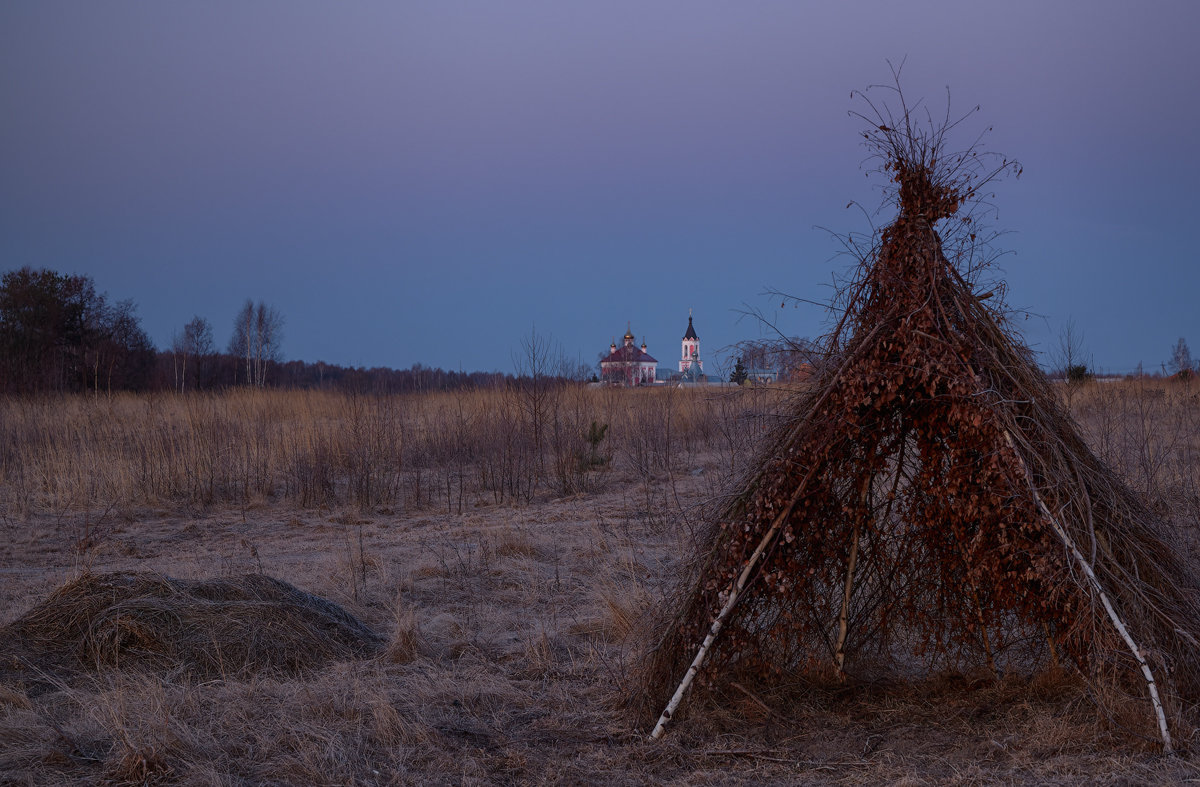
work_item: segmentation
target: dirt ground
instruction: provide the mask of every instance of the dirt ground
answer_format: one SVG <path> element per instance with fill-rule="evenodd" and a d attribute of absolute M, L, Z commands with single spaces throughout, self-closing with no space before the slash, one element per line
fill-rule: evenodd
<path fill-rule="evenodd" d="M 152 570 L 184 580 L 262 572 L 339 603 L 390 642 L 381 656 L 333 665 L 298 677 L 262 676 L 193 682 L 108 670 L 40 692 L 16 680 L 0 684 L 0 784 L 173 783 L 200 784 L 1009 784 L 1172 784 L 1200 781 L 1200 766 L 1193 753 L 1166 759 L 1101 717 L 1074 681 L 1012 678 L 999 684 L 950 676 L 922 686 L 793 691 L 785 697 L 741 691 L 690 706 L 661 742 L 648 741 L 648 724 L 625 709 L 637 652 L 639 618 L 662 600 L 686 547 L 696 508 L 711 503 L 718 469 L 701 463 L 678 479 L 608 478 L 598 493 L 519 506 L 485 506 L 463 513 L 332 510 L 301 511 L 269 502 L 234 510 L 129 510 L 0 519 L 0 627 L 10 623 L 82 571 Z"/>

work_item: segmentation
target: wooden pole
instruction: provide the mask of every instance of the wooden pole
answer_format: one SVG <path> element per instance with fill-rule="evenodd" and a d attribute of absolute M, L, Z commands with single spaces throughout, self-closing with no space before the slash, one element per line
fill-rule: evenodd
<path fill-rule="evenodd" d="M 856 522 L 848 562 L 839 621 L 838 634 L 835 649 L 835 662 L 839 675 L 844 677 L 844 665 L 845 655 L 844 648 L 848 633 L 848 611 L 852 595 L 854 574 L 860 539 L 860 523 Z"/>
<path fill-rule="evenodd" d="M 672 716 L 698 673 L 704 660 L 745 588 L 753 571 L 763 554 L 771 543 L 807 487 L 807 483 L 813 471 L 810 471 L 798 486 L 796 492 L 791 500 L 776 517 L 739 575 L 726 600 L 683 678 L 657 722 L 650 736 L 653 741 L 660 738 Z"/>
<path fill-rule="evenodd" d="M 844 663 L 845 657 L 844 648 L 848 633 L 848 613 L 853 590 L 854 576 L 861 535 L 861 528 L 869 516 L 869 512 L 864 514 L 863 521 L 855 523 L 844 585 L 842 603 L 839 618 L 838 634 L 835 647 L 835 664 L 840 677 L 844 677 Z M 865 510 L 869 505 L 870 489 L 873 477 L 869 474 L 864 481 L 863 488 L 860 498 Z"/>
<path fill-rule="evenodd" d="M 1038 493 L 1032 474 L 1021 456 L 1009 431 L 1005 428 L 1004 436 L 1026 476 L 1031 491 L 1040 510 L 1074 558 L 1100 598 L 1107 615 L 1140 666 L 1145 680 L 1163 743 L 1164 754 L 1173 754 L 1172 741 L 1154 677 L 1138 646 L 1113 606 L 1095 574 L 1093 568 L 1077 547 L 1070 535 L 1052 514 Z"/>

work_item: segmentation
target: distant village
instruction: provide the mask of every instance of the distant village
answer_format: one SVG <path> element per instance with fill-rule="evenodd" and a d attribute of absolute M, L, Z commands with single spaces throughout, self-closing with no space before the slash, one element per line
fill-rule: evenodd
<path fill-rule="evenodd" d="M 681 340 L 680 357 L 676 368 L 659 365 L 659 361 L 649 354 L 645 340 L 638 346 L 629 324 L 619 347 L 615 341 L 610 344 L 609 354 L 600 361 L 599 384 L 622 387 L 632 387 L 658 385 L 727 385 L 748 381 L 756 383 L 771 383 L 779 381 L 779 373 L 773 368 L 738 366 L 738 381 L 705 374 L 700 348 L 700 339 L 695 329 L 690 309 L 687 326 Z"/>

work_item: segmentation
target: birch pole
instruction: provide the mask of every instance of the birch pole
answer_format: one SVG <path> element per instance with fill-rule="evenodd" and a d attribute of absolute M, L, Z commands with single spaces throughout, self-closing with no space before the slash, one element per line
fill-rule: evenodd
<path fill-rule="evenodd" d="M 835 648 L 835 662 L 839 675 L 844 678 L 845 643 L 848 635 L 848 615 L 853 589 L 853 583 L 860 537 L 860 524 L 856 523 L 854 529 L 844 585 L 838 632 Z"/>
<path fill-rule="evenodd" d="M 835 647 L 835 662 L 840 677 L 845 678 L 844 665 L 845 655 L 844 648 L 848 633 L 848 620 L 849 608 L 852 597 L 856 564 L 862 527 L 866 524 L 869 514 L 865 514 L 863 522 L 856 522 L 854 526 L 843 591 L 843 598 L 839 617 L 838 634 Z M 873 479 L 873 475 L 868 475 L 864 481 L 860 500 L 865 508 L 869 507 L 870 490 Z"/>
<path fill-rule="evenodd" d="M 739 575 L 727 598 L 681 682 L 666 706 L 650 736 L 653 741 L 662 736 L 666 726 L 694 680 L 708 653 L 745 588 L 755 567 L 802 495 L 812 474 L 811 470 L 799 485 L 794 496 L 775 519 Z"/>
<path fill-rule="evenodd" d="M 1173 754 L 1172 741 L 1154 677 L 1137 644 L 1116 611 L 1095 574 L 1093 568 L 1077 547 L 1070 535 L 1052 514 L 1038 493 L 1031 473 L 1023 458 L 1017 450 L 1015 442 L 1009 431 L 1005 428 L 1004 433 L 1007 442 L 1025 474 L 1031 491 L 1040 510 L 1074 558 L 1098 595 L 1110 620 L 1122 638 L 1140 667 L 1146 682 L 1162 740 L 1164 754 Z"/>

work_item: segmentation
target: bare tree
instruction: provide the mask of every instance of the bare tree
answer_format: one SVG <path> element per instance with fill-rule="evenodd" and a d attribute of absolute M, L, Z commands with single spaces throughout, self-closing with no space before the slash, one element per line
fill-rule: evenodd
<path fill-rule="evenodd" d="M 269 364 L 282 360 L 281 350 L 283 317 L 274 307 L 265 305 L 261 300 L 255 310 L 254 322 L 256 339 L 255 348 L 255 380 L 258 387 L 265 386 L 266 371 Z"/>
<path fill-rule="evenodd" d="M 552 337 L 537 332 L 536 326 L 532 326 L 529 335 L 521 338 L 519 352 L 512 357 L 517 373 L 517 387 L 521 394 L 521 402 L 531 424 L 537 461 L 541 465 L 545 423 L 549 400 L 555 383 L 554 374 L 561 351 L 555 344 Z"/>
<path fill-rule="evenodd" d="M 199 388 L 202 384 L 207 371 L 216 352 L 212 326 L 206 319 L 199 316 L 195 316 L 185 327 L 184 332 L 188 348 L 192 354 L 194 361 L 194 387 Z"/>
<path fill-rule="evenodd" d="M 1185 337 L 1180 337 L 1178 341 L 1172 350 L 1171 359 L 1168 364 L 1171 373 L 1186 376 L 1196 371 L 1196 364 L 1193 360 L 1187 343 Z"/>
<path fill-rule="evenodd" d="M 171 349 L 174 362 L 176 388 L 181 392 L 186 391 L 188 363 L 193 367 L 193 387 L 198 387 L 200 381 L 199 374 L 200 364 L 213 353 L 215 348 L 211 325 L 203 317 L 195 316 L 184 326 L 182 334 L 173 334 Z"/>
<path fill-rule="evenodd" d="M 245 380 L 248 385 L 252 383 L 252 370 L 253 348 L 252 335 L 254 306 L 252 299 L 247 299 L 235 318 L 231 337 L 228 346 L 228 354 L 245 360 Z"/>
<path fill-rule="evenodd" d="M 1072 406 L 1074 395 L 1079 384 L 1088 381 L 1092 376 L 1089 365 L 1085 360 L 1084 337 L 1083 333 L 1076 324 L 1073 318 L 1069 317 L 1059 333 L 1059 345 L 1054 354 L 1055 369 L 1052 374 L 1065 381 L 1065 395 L 1068 408 Z"/>
<path fill-rule="evenodd" d="M 91 335 L 85 354 L 91 368 L 94 392 L 98 393 L 101 386 L 101 375 L 103 371 L 107 392 L 112 393 L 115 379 L 117 388 L 139 388 L 147 385 L 153 360 L 154 348 L 136 316 L 136 306 L 131 299 L 122 300 L 110 307 L 101 295 L 96 308 L 88 316 L 88 329 Z"/>
<path fill-rule="evenodd" d="M 245 360 L 247 384 L 261 387 L 265 386 L 266 373 L 270 363 L 281 361 L 281 352 L 283 317 L 275 308 L 259 301 L 257 305 L 248 298 L 236 317 L 228 349 L 229 353 Z"/>
<path fill-rule="evenodd" d="M 1069 317 L 1059 333 L 1059 345 L 1054 354 L 1054 361 L 1055 365 L 1054 374 L 1069 382 L 1082 382 L 1091 376 L 1089 364 L 1085 358 L 1085 347 L 1084 334 L 1078 327 L 1073 318 Z"/>

